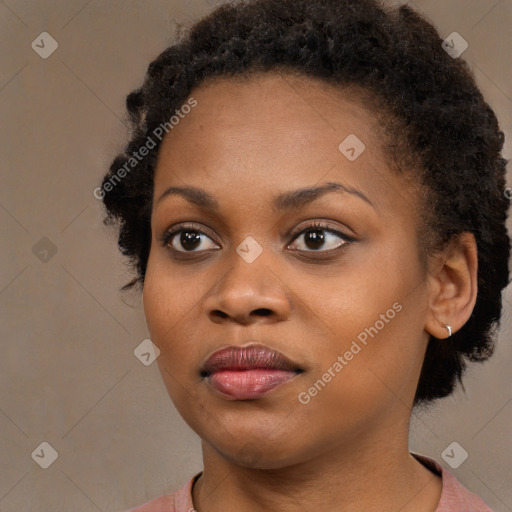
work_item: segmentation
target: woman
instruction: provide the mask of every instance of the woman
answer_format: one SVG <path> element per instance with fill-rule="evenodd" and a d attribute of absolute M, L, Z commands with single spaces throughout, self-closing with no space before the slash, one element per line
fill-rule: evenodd
<path fill-rule="evenodd" d="M 186 422 L 202 439 L 204 469 L 180 490 L 134 509 L 138 511 L 330 510 L 373 511 L 490 511 L 486 504 L 434 460 L 407 450 L 411 410 L 451 394 L 468 361 L 483 361 L 492 354 L 492 334 L 501 314 L 501 291 L 508 283 L 509 240 L 505 226 L 509 201 L 505 193 L 505 161 L 501 155 L 503 137 L 494 114 L 483 99 L 466 64 L 446 51 L 435 28 L 409 7 L 384 8 L 374 0 L 261 0 L 220 7 L 150 64 L 144 84 L 126 98 L 134 131 L 124 153 L 114 160 L 101 188 L 108 221 L 119 221 L 119 245 L 137 272 L 126 288 L 140 284 L 150 337 L 160 352 L 158 364 L 171 400 Z"/>

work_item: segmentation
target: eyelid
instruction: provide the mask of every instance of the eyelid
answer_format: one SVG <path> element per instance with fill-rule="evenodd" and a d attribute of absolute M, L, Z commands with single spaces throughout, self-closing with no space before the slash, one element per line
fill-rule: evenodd
<path fill-rule="evenodd" d="M 172 226 L 172 227 L 165 230 L 159 238 L 160 243 L 164 248 L 169 242 L 170 238 L 178 233 L 178 232 L 188 230 L 192 231 L 196 231 L 207 235 L 211 239 L 215 242 L 215 237 L 210 229 L 204 226 L 190 222 L 183 222 Z"/>
<path fill-rule="evenodd" d="M 349 235 L 345 232 L 339 228 L 331 226 L 326 220 L 315 220 L 304 226 L 298 228 L 292 231 L 288 236 L 292 237 L 293 242 L 298 236 L 307 231 L 320 230 L 336 234 L 348 242 L 356 241 L 356 237 Z"/>

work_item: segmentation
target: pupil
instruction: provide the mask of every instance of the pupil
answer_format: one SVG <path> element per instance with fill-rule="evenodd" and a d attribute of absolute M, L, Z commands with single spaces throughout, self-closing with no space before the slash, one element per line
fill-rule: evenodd
<path fill-rule="evenodd" d="M 180 242 L 185 249 L 192 250 L 196 248 L 200 243 L 200 235 L 196 232 L 190 231 L 186 231 L 181 233 Z M 324 237 L 322 230 L 312 230 L 307 232 L 309 236 L 306 236 L 306 245 L 310 248 L 318 248 L 322 246 L 324 242 Z"/>
<path fill-rule="evenodd" d="M 180 242 L 184 248 L 190 250 L 194 249 L 199 245 L 200 241 L 200 235 L 196 232 L 189 231 L 189 232 L 186 231 L 181 233 Z"/>
<path fill-rule="evenodd" d="M 324 242 L 324 238 L 322 230 L 314 230 L 306 232 L 311 236 L 306 235 L 306 239 L 305 241 L 306 245 L 310 248 L 317 248 L 321 247 Z"/>

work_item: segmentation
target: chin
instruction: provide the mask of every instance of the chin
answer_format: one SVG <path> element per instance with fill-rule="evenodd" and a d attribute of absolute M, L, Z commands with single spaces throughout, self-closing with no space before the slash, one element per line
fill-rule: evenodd
<path fill-rule="evenodd" d="M 271 470 L 278 470 L 304 462 L 309 459 L 308 452 L 313 457 L 317 449 L 305 446 L 301 449 L 301 442 L 290 433 L 282 437 L 268 441 L 268 435 L 259 437 L 246 435 L 238 437 L 230 437 L 212 440 L 202 436 L 204 444 L 210 447 L 226 460 L 238 466 L 252 469 Z"/>

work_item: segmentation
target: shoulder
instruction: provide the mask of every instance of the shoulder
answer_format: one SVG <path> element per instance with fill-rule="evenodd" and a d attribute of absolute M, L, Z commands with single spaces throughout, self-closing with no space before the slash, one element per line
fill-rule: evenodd
<path fill-rule="evenodd" d="M 171 494 L 161 496 L 137 507 L 124 512 L 194 512 L 192 500 L 192 487 L 201 474 L 200 472 L 193 477 L 181 488 Z"/>
<path fill-rule="evenodd" d="M 445 469 L 436 461 L 424 455 L 420 455 L 415 453 L 410 453 L 419 461 L 432 471 L 440 475 L 442 479 L 442 492 L 440 500 L 435 512 L 493 512 L 480 497 L 474 493 L 470 491 L 461 483 L 457 479 L 452 473 Z"/>

